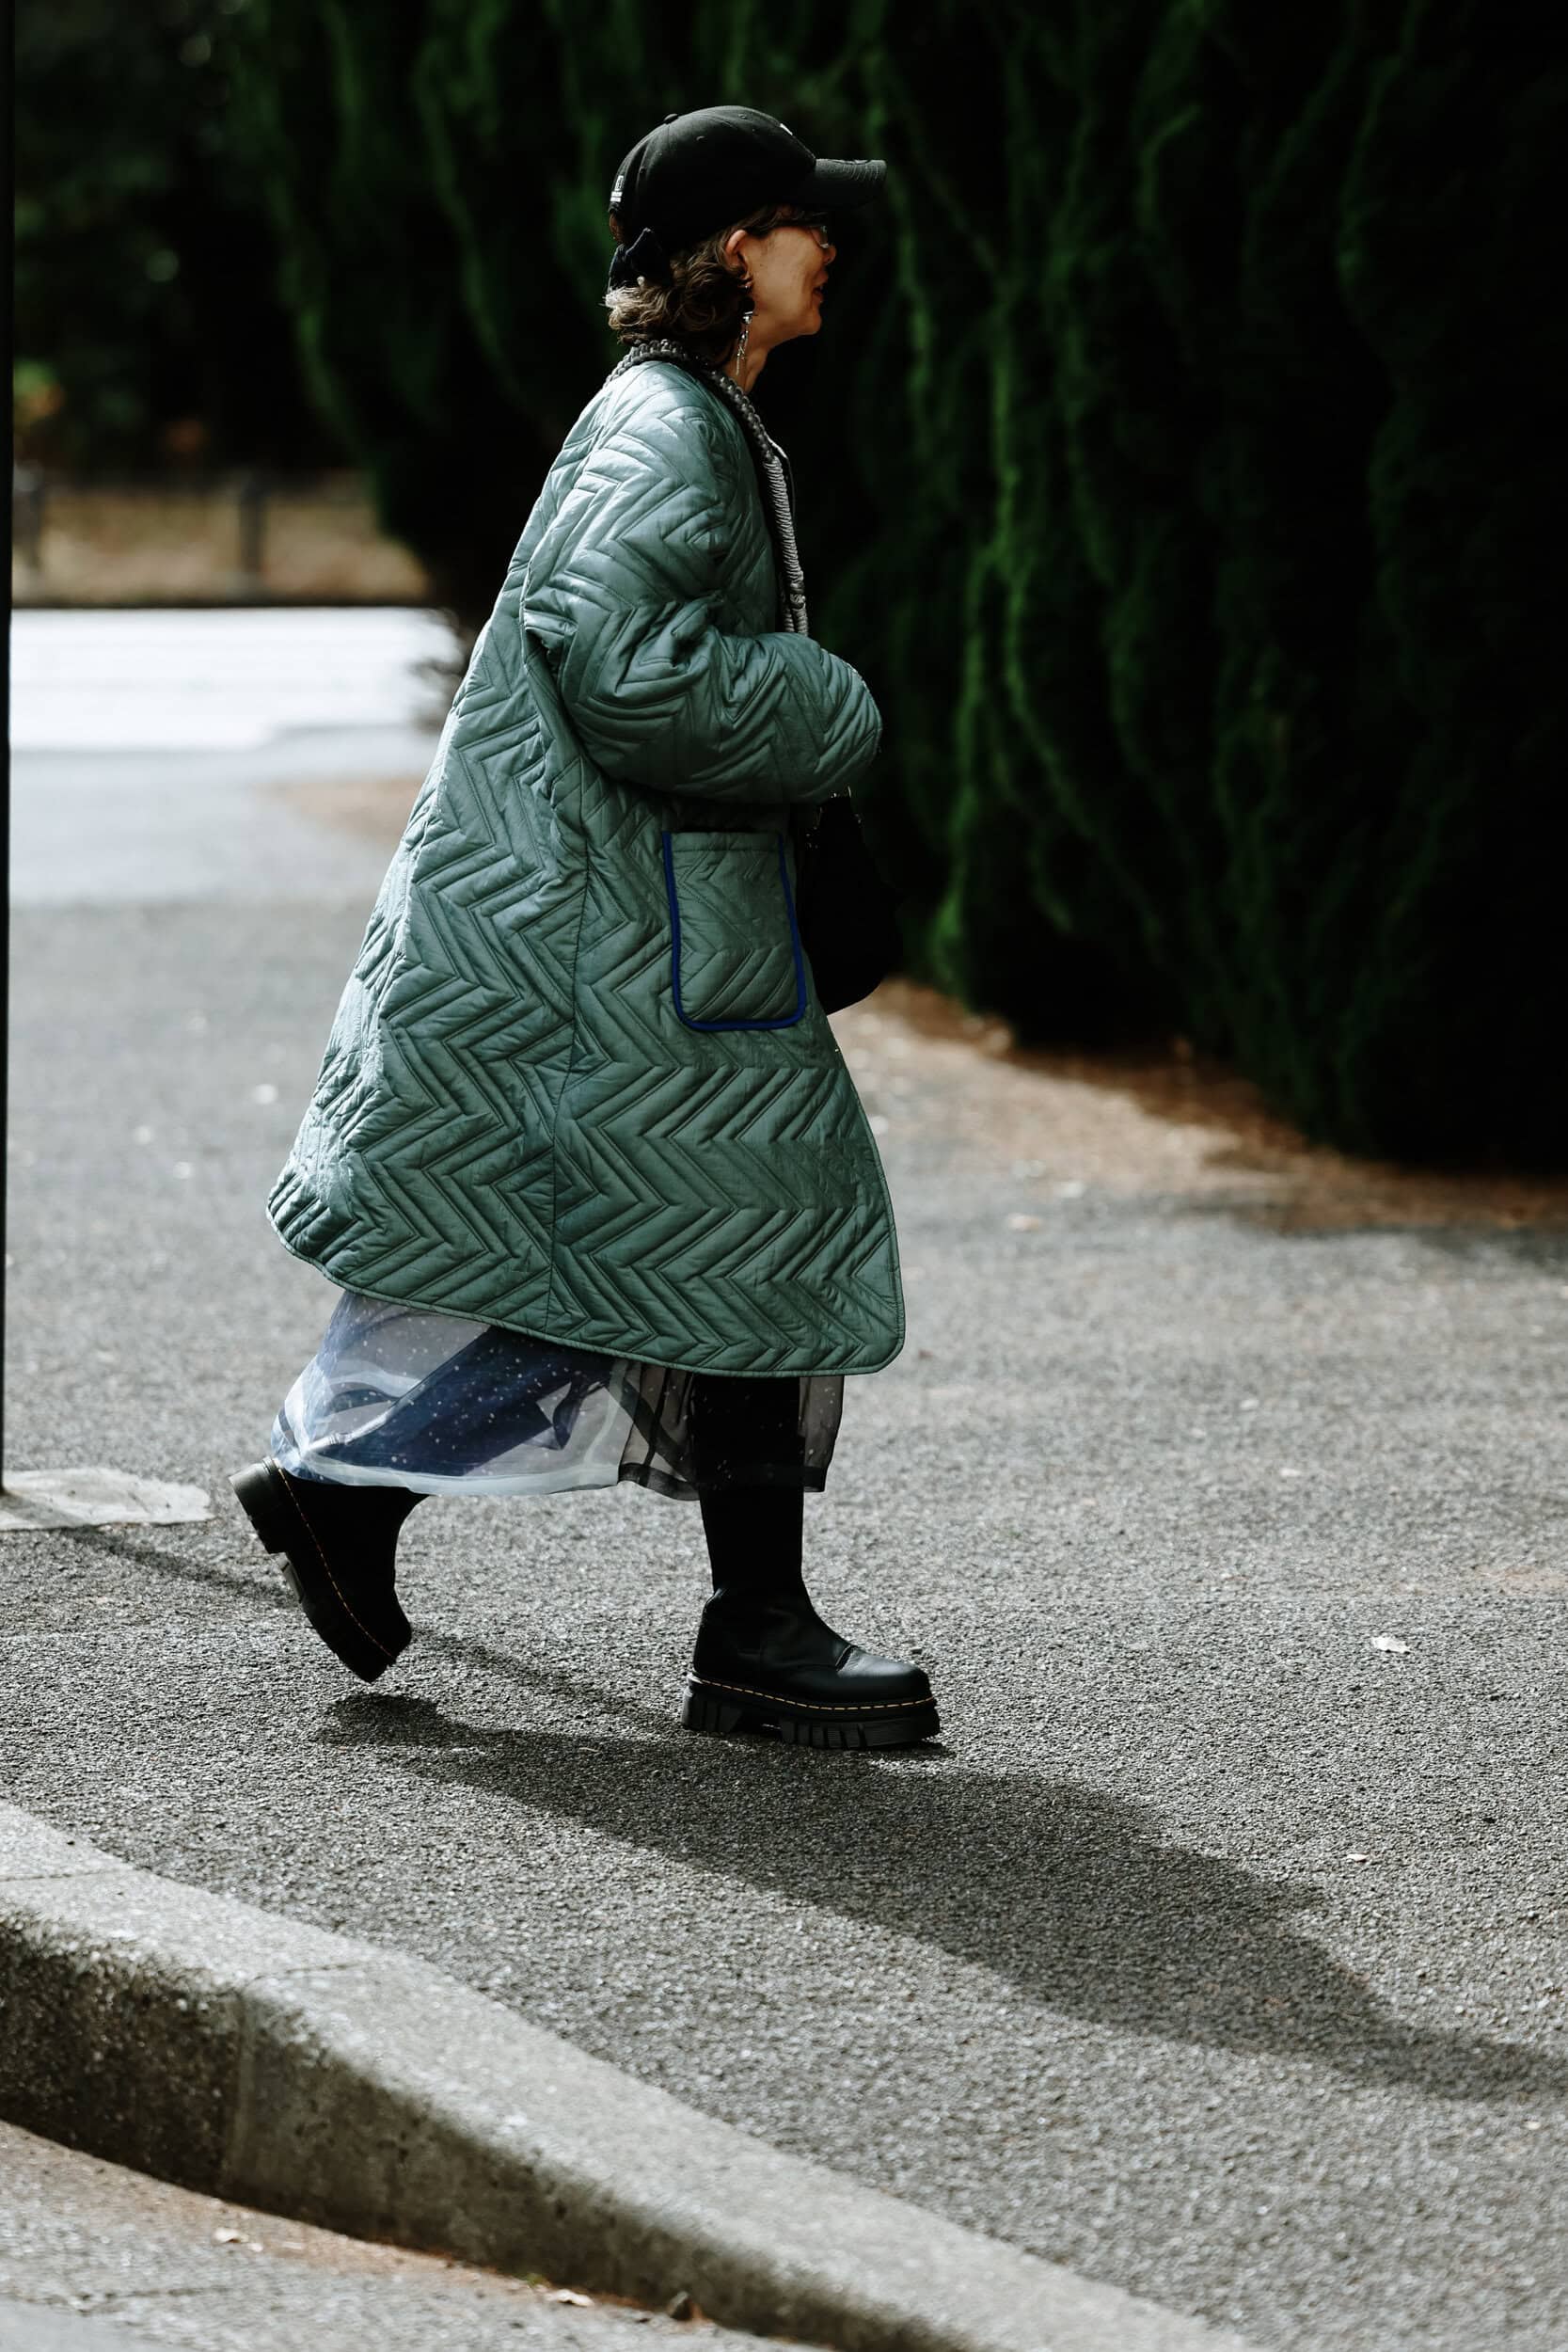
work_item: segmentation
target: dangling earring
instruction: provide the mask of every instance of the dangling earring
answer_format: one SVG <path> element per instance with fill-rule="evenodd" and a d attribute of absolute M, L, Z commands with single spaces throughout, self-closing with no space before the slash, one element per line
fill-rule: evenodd
<path fill-rule="evenodd" d="M 755 308 L 754 303 L 750 304 L 743 317 L 738 340 L 732 362 L 735 372 L 735 379 L 738 385 L 741 381 L 740 369 L 746 352 L 750 321 Z M 752 281 L 748 278 L 742 281 L 745 289 L 749 292 Z"/>

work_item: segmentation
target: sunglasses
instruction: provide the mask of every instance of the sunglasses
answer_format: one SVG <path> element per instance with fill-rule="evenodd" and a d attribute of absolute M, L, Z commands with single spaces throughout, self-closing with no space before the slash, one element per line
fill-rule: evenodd
<path fill-rule="evenodd" d="M 821 248 L 826 251 L 832 243 L 829 230 L 829 217 L 824 213 L 802 213 L 790 215 L 775 226 L 796 226 L 810 229 Z"/>

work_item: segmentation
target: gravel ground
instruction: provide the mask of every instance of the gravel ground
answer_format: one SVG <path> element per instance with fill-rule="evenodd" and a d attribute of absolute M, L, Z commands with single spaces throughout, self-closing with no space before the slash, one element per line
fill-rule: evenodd
<path fill-rule="evenodd" d="M 559 2288 L 507 2280 L 439 2258 L 365 2243 L 163 2184 L 0 2124 L 0 2344 L 47 2352 L 125 2352 L 154 2344 L 183 2352 L 509 2352 L 523 2344 L 557 2352 L 757 2352 L 758 2339 Z"/>
<path fill-rule="evenodd" d="M 881 1135 L 906 1259 L 910 1338 L 885 1373 L 851 1383 L 829 1491 L 807 1509 L 808 1573 L 832 1623 L 929 1665 L 945 1736 L 919 1751 L 855 1757 L 692 1739 L 673 1719 L 705 1578 L 696 1511 L 636 1492 L 421 1504 L 404 1533 L 401 1586 L 419 1635 L 404 1667 L 368 1692 L 312 1639 L 237 1511 L 225 1473 L 261 1455 L 277 1402 L 317 1341 L 336 1293 L 274 1240 L 261 1207 L 306 1099 L 385 851 L 367 832 L 368 889 L 353 899 L 39 907 L 15 917 L 8 1461 L 28 1469 L 98 1462 L 206 1486 L 215 1516 L 204 1526 L 7 1535 L 0 1543 L 7 1673 L 0 1750 L 13 1800 L 138 1864 L 414 1952 L 713 2113 L 1047 2257 L 1290 2352 L 1560 2352 L 1568 2335 L 1562 1690 L 1568 1219 L 1561 1188 L 1414 1181 L 1302 1152 L 1203 1074 L 1008 1058 L 993 1033 L 896 988 L 835 1023 Z"/>

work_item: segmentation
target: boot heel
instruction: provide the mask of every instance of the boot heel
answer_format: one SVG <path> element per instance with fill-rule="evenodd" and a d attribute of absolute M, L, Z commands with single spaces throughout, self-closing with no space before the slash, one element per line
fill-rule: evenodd
<path fill-rule="evenodd" d="M 740 1722 L 744 1711 L 740 1704 L 709 1695 L 689 1683 L 678 1718 L 684 1726 L 698 1731 L 722 1735 L 733 1731 Z"/>
<path fill-rule="evenodd" d="M 270 1460 L 230 1475 L 230 1483 L 265 1549 L 274 1554 L 285 1550 L 290 1534 L 294 1532 L 277 1472 Z"/>

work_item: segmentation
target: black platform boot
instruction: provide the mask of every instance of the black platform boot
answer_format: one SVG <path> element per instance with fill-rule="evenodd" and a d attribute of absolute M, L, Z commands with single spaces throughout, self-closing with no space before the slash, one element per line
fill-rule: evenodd
<path fill-rule="evenodd" d="M 862 1648 L 824 1623 L 808 1595 L 802 1576 L 803 1487 L 800 1483 L 753 1483 L 760 1463 L 799 1470 L 800 1443 L 794 1425 L 797 1382 L 726 1382 L 723 1403 L 706 1414 L 705 1447 L 698 1433 L 705 1407 L 694 1396 L 692 1438 L 698 1465 L 699 1496 L 715 1587 L 703 1612 L 680 1719 L 689 1728 L 716 1733 L 769 1728 L 789 1743 L 852 1749 L 907 1744 L 937 1733 L 940 1724 L 930 1684 L 923 1669 Z M 766 1399 L 760 1422 L 749 1414 L 741 1390 L 784 1391 Z"/>
<path fill-rule="evenodd" d="M 406 1516 L 424 1496 L 400 1486 L 354 1485 L 292 1476 L 271 1458 L 231 1476 L 230 1483 L 266 1549 L 282 1555 L 282 1572 L 313 1628 L 344 1664 L 368 1682 L 377 1678 L 409 1643 L 412 1629 L 394 1593 L 397 1535 Z"/>

